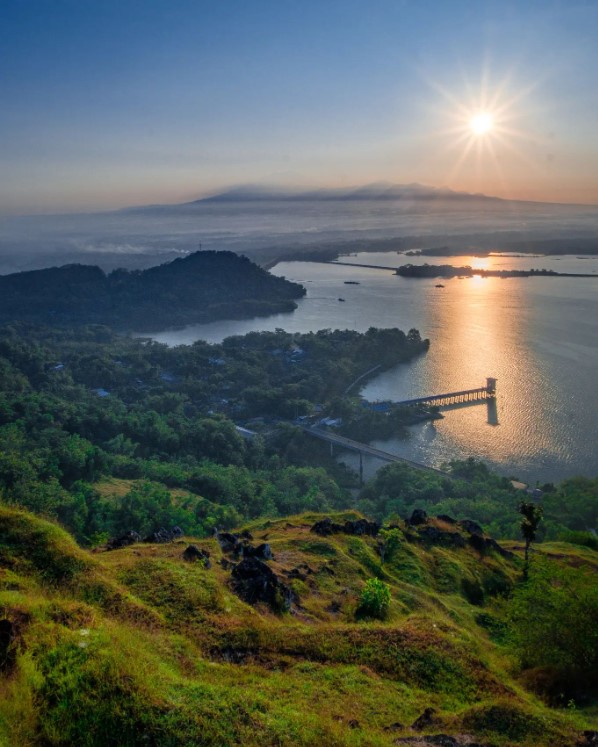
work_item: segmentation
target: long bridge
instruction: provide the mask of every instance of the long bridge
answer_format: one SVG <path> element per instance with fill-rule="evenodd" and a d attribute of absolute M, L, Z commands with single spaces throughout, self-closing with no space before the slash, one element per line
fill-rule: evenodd
<path fill-rule="evenodd" d="M 399 456 L 376 448 L 364 443 L 356 441 L 326 430 L 313 426 L 300 426 L 305 433 L 319 439 L 330 443 L 331 451 L 335 445 L 348 450 L 358 452 L 360 457 L 360 480 L 363 485 L 363 455 L 374 457 L 386 462 L 405 464 L 412 468 L 437 474 L 446 477 L 450 477 L 449 473 L 440 470 Z"/>
<path fill-rule="evenodd" d="M 437 405 L 446 405 L 455 404 L 460 402 L 477 401 L 490 399 L 494 399 L 496 395 L 496 379 L 488 376 L 486 386 L 465 390 L 434 395 L 421 397 L 397 402 L 394 404 L 402 406 L 413 406 L 422 404 Z"/>
<path fill-rule="evenodd" d="M 329 443 L 332 452 L 335 445 L 339 447 L 359 453 L 360 461 L 360 480 L 363 485 L 363 455 L 370 456 L 386 462 L 405 464 L 412 468 L 448 477 L 452 476 L 449 473 L 396 455 L 340 435 L 336 433 L 313 426 L 302 425 L 302 430 L 307 434 Z M 432 404 L 447 405 L 470 401 L 483 400 L 494 400 L 496 395 L 496 378 L 488 377 L 486 381 L 486 386 L 467 390 L 458 391 L 401 401 L 394 404 L 408 406 L 423 404 Z"/>

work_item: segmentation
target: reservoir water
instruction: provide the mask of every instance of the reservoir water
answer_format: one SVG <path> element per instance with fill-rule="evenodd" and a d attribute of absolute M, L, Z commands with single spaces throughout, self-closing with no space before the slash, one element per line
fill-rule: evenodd
<path fill-rule="evenodd" d="M 278 263 L 273 272 L 304 284 L 308 292 L 292 313 L 248 320 L 222 321 L 150 335 L 170 345 L 188 344 L 199 338 L 215 342 L 234 334 L 279 328 L 301 333 L 326 328 L 346 328 L 361 331 L 374 327 L 416 328 L 432 341 L 427 355 L 383 373 L 368 382 L 361 392 L 367 398 L 396 400 L 481 386 L 488 375 L 498 379 L 496 411 L 490 411 L 485 404 L 443 409 L 444 420 L 411 427 L 409 439 L 371 442 L 377 447 L 436 467 L 453 458 L 478 457 L 501 473 L 533 483 L 559 480 L 576 475 L 598 476 L 598 257 L 491 257 L 480 259 L 467 257 L 426 258 L 427 263 L 462 265 L 489 269 L 544 268 L 564 272 L 596 274 L 596 278 L 533 277 L 527 278 L 403 279 L 381 269 L 297 262 Z M 422 264 L 425 258 L 386 253 L 341 257 L 342 262 L 395 266 L 408 262 Z M 369 474 L 381 464 L 375 460 L 365 465 Z"/>

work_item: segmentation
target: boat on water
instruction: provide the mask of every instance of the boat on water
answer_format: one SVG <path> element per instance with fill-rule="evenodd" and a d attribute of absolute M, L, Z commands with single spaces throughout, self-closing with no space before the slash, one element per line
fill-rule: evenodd
<path fill-rule="evenodd" d="M 438 288 L 443 288 L 446 287 L 442 284 L 436 284 L 435 287 Z"/>
<path fill-rule="evenodd" d="M 339 296 L 338 301 L 341 302 L 345 302 L 345 299 L 344 298 L 340 298 Z"/>
<path fill-rule="evenodd" d="M 344 281 L 344 284 L 351 285 L 358 285 L 361 283 L 358 281 Z"/>

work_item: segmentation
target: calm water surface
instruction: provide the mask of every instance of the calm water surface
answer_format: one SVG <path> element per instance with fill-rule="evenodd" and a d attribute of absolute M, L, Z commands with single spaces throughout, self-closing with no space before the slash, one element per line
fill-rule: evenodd
<path fill-rule="evenodd" d="M 297 262 L 281 263 L 272 272 L 305 284 L 308 292 L 293 313 L 249 320 L 216 322 L 151 336 L 170 345 L 187 344 L 199 339 L 218 342 L 228 335 L 279 328 L 303 333 L 324 328 L 347 328 L 365 332 L 370 326 L 382 327 L 417 328 L 432 341 L 428 354 L 384 373 L 369 382 L 361 393 L 367 398 L 396 400 L 481 386 L 488 375 L 498 378 L 496 412 L 489 411 L 485 404 L 443 410 L 444 420 L 412 427 L 408 440 L 375 441 L 377 447 L 435 466 L 453 458 L 478 457 L 505 475 L 515 475 L 529 482 L 555 480 L 578 474 L 598 475 L 598 414 L 596 406 L 598 367 L 598 258 L 555 257 L 422 258 L 383 253 L 345 256 L 343 262 L 396 266 L 407 262 L 464 265 L 488 268 L 544 268 L 565 272 L 595 273 L 597 278 L 479 278 L 443 280 L 402 279 L 385 270 Z M 381 464 L 373 459 L 365 470 L 370 473 Z M 359 281 L 360 285 L 344 285 L 345 280 Z"/>

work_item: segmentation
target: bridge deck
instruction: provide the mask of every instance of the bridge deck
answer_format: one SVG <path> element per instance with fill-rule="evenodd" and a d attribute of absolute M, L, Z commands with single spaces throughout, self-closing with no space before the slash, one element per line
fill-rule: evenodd
<path fill-rule="evenodd" d="M 491 391 L 486 387 L 478 388 L 422 397 L 397 402 L 396 405 L 410 405 L 421 404 L 429 402 L 436 402 L 469 398 L 483 399 L 495 397 L 495 393 Z"/>
<path fill-rule="evenodd" d="M 374 457 L 386 462 L 403 463 L 413 468 L 438 474 L 444 476 L 451 477 L 448 473 L 376 448 L 363 443 L 352 440 L 343 436 L 313 427 L 305 426 L 301 426 L 302 430 L 308 434 L 337 446 L 363 454 Z"/>

